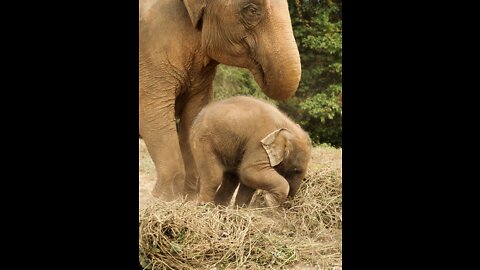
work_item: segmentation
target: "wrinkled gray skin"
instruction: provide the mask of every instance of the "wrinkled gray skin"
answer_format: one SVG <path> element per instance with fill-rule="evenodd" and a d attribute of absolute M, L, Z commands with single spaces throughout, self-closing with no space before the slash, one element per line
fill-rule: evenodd
<path fill-rule="evenodd" d="M 312 145 L 308 134 L 284 114 L 273 106 L 262 101 L 249 97 L 239 96 L 212 103 L 202 110 L 195 121 L 192 127 L 190 140 L 199 176 L 199 193 L 198 200 L 202 203 L 213 202 L 217 204 L 228 205 L 236 188 L 240 184 L 235 203 L 241 206 L 249 204 L 256 189 L 268 191 L 266 201 L 268 206 L 277 206 L 296 194 L 306 173 L 311 154 Z"/>
<path fill-rule="evenodd" d="M 164 200 L 171 200 L 180 195 L 196 193 L 196 174 L 188 140 L 190 127 L 195 117 L 201 109 L 213 99 L 213 81 L 218 63 L 246 68 L 252 72 L 256 81 L 265 94 L 274 99 L 287 99 L 295 93 L 299 83 L 301 71 L 299 54 L 294 38 L 286 0 L 140 0 L 139 62 L 139 131 L 155 164 L 157 175 L 157 181 L 152 194 Z M 176 119 L 180 119 L 177 136 Z"/>

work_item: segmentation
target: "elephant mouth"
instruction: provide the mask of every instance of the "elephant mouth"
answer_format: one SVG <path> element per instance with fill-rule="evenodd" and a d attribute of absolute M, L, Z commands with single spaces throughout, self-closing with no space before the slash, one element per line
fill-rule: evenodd
<path fill-rule="evenodd" d="M 253 64 L 253 68 L 251 70 L 255 80 L 260 88 L 263 89 L 266 84 L 265 78 L 265 74 L 262 65 L 258 63 L 255 59 L 252 59 Z"/>

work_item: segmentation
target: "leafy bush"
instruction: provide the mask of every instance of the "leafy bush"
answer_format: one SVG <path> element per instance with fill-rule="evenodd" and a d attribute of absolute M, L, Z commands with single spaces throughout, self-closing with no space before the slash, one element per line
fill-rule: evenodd
<path fill-rule="evenodd" d="M 241 68 L 231 67 L 232 66 L 219 65 L 216 76 L 214 82 L 214 89 L 215 99 L 218 100 L 224 99 L 232 96 L 239 95 L 244 95 L 253 96 L 260 99 L 269 100 L 269 98 L 261 91 L 259 87 L 255 81 L 253 76 L 249 70 Z"/>

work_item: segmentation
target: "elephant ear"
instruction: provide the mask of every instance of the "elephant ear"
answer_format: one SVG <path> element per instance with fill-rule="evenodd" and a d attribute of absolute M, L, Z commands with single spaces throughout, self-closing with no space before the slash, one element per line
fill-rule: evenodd
<path fill-rule="evenodd" d="M 276 166 L 282 162 L 284 158 L 288 156 L 289 152 L 288 142 L 288 138 L 280 134 L 281 131 L 285 131 L 288 132 L 288 129 L 281 128 L 274 131 L 261 140 L 262 145 L 266 152 L 269 158 L 270 163 L 272 167 Z"/>
<path fill-rule="evenodd" d="M 194 27 L 198 29 L 201 28 L 199 24 L 203 16 L 204 10 L 206 6 L 206 1 L 208 0 L 183 0 L 192 23 Z"/>

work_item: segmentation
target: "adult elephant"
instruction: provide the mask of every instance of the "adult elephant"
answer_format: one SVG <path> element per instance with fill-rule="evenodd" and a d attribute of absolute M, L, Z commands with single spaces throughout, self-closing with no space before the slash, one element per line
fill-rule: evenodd
<path fill-rule="evenodd" d="M 250 69 L 256 81 L 266 95 L 277 100 L 283 100 L 293 96 L 298 86 L 301 73 L 300 57 L 293 34 L 287 0 L 140 0 L 140 53 L 139 74 L 140 78 L 139 101 L 139 131 L 155 164 L 157 175 L 157 182 L 151 194 L 164 200 L 172 200 L 177 195 L 196 194 L 196 173 L 188 139 L 190 126 L 200 110 L 213 99 L 213 81 L 218 63 Z M 180 119 L 177 136 L 177 118 Z"/>

